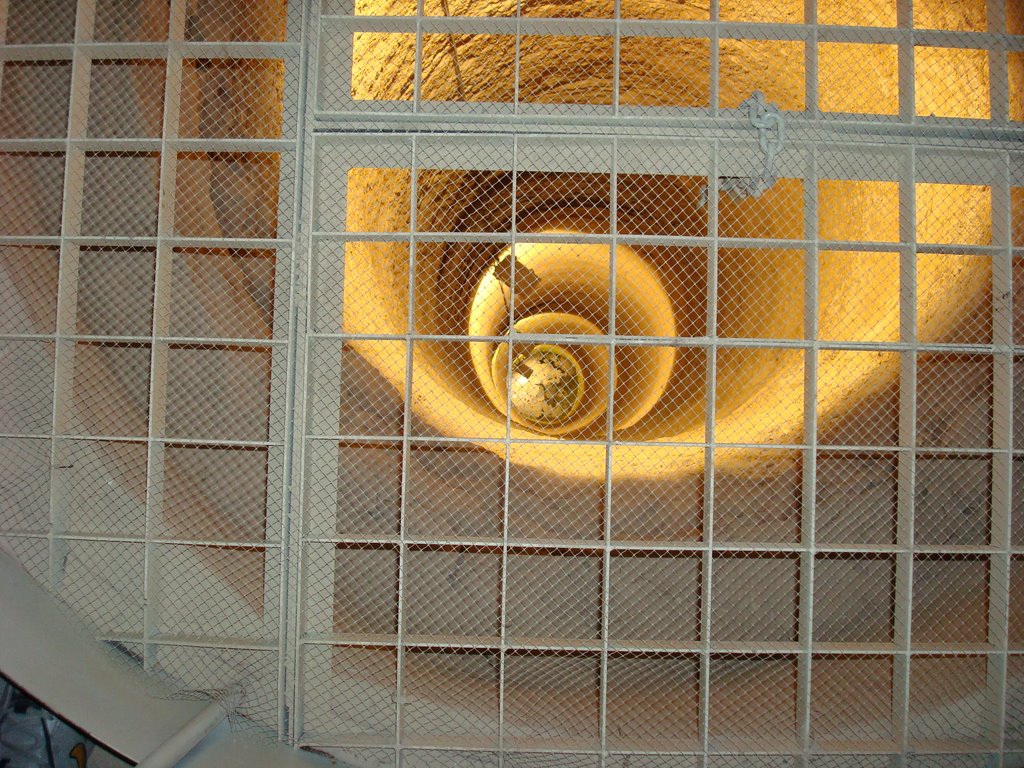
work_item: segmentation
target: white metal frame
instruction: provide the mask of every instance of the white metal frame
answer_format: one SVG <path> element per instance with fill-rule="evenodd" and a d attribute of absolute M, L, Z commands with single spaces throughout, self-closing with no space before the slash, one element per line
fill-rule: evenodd
<path fill-rule="evenodd" d="M 12 336 L 10 340 L 54 343 L 53 412 L 49 434 L 2 434 L 0 438 L 48 440 L 54 467 L 61 441 L 114 439 L 61 432 L 62 396 L 72 379 L 76 341 L 149 344 L 148 433 L 126 439 L 147 446 L 147 530 L 143 537 L 65 536 L 59 483 L 51 484 L 49 532 L 21 532 L 18 537 L 47 543 L 47 583 L 59 595 L 69 541 L 120 542 L 143 550 L 143 629 L 110 638 L 142 649 L 146 669 L 158 670 L 160 647 L 221 649 L 276 657 L 277 737 L 298 745 L 379 751 L 393 763 L 420 750 L 402 740 L 404 657 L 407 648 L 480 649 L 479 643 L 409 641 L 403 633 L 404 583 L 409 545 L 488 547 L 501 553 L 500 590 L 504 618 L 509 554 L 534 546 L 508 537 L 511 425 L 506 419 L 502 534 L 497 538 L 418 539 L 406 534 L 404 514 L 410 449 L 446 439 L 412 437 L 408 407 L 402 435 L 390 436 L 403 458 L 399 535 L 373 538 L 309 536 L 311 469 L 330 445 L 362 437 L 334 433 L 309 404 L 322 372 L 316 369 L 318 344 L 340 346 L 351 334 L 318 332 L 312 320 L 323 283 L 317 259 L 319 247 L 351 241 L 408 242 L 410 287 L 418 243 L 456 241 L 517 243 L 519 232 L 462 234 L 416 231 L 417 176 L 427 147 L 448 154 L 447 168 L 467 167 L 513 170 L 513 207 L 516 171 L 535 169 L 529 147 L 553 140 L 569 150 L 557 170 L 580 170 L 582 155 L 609 175 L 612 223 L 608 236 L 530 236 L 552 242 L 631 243 L 695 246 L 708 249 L 708 323 L 715 328 L 718 248 L 766 245 L 764 241 L 723 238 L 718 232 L 718 181 L 756 163 L 758 150 L 739 112 L 718 107 L 720 40 L 751 37 L 805 42 L 806 113 L 786 115 L 791 141 L 778 161 L 779 176 L 805 179 L 804 238 L 770 243 L 805 252 L 804 340 L 720 339 L 712 335 L 677 340 L 629 339 L 629 343 L 674 344 L 707 349 L 707 388 L 715 392 L 718 348 L 780 348 L 804 352 L 804 439 L 795 445 L 775 445 L 802 453 L 802 528 L 799 544 L 729 544 L 714 541 L 715 449 L 755 446 L 715 442 L 715 397 L 707 397 L 705 457 L 703 539 L 689 546 L 618 542 L 611 535 L 612 427 L 598 444 L 607 449 L 602 539 L 556 546 L 601 557 L 602 585 L 608 585 L 614 556 L 621 552 L 687 552 L 701 558 L 700 638 L 685 652 L 700 660 L 700 750 L 672 755 L 709 767 L 723 758 L 709 738 L 712 660 L 733 652 L 785 658 L 796 667 L 796 748 L 784 753 L 801 765 L 813 765 L 817 754 L 811 735 L 811 682 L 815 657 L 852 652 L 891 658 L 899 749 L 892 752 L 895 764 L 911 764 L 911 659 L 954 652 L 916 647 L 910 637 L 916 559 L 950 550 L 914 542 L 917 355 L 923 352 L 986 354 L 994 361 L 992 449 L 949 449 L 992 459 L 990 544 L 956 551 L 988 562 L 989 643 L 957 651 L 986 658 L 992 741 L 984 750 L 998 766 L 1016 764 L 1004 751 L 1011 563 L 1023 553 L 1011 540 L 1013 467 L 1024 460 L 1024 446 L 1013 445 L 1014 367 L 1024 365 L 1024 349 L 1012 339 L 1013 260 L 1024 256 L 1011 242 L 1010 189 L 1024 186 L 1023 127 L 1009 122 L 1006 52 L 1024 52 L 1024 38 L 1004 34 L 932 31 L 913 28 L 911 0 L 899 0 L 896 28 L 817 26 L 817 0 L 805 0 L 806 25 L 718 22 L 718 1 L 712 0 L 708 22 L 580 19 L 321 16 L 317 0 L 291 3 L 285 43 L 199 43 L 185 41 L 185 0 L 171 0 L 170 43 L 93 43 L 94 0 L 79 0 L 74 43 L 0 47 L 0 62 L 53 59 L 72 62 L 69 135 L 62 139 L 2 139 L 0 151 L 65 154 L 61 236 L 0 235 L 0 245 L 50 245 L 60 249 L 56 333 Z M 156 588 L 162 548 L 183 543 L 149 534 L 160 500 L 165 445 L 183 442 L 163 431 L 169 344 L 225 345 L 222 338 L 173 337 L 168 326 L 167 291 L 174 248 L 194 246 L 274 249 L 276 254 L 274 338 L 229 340 L 265 350 L 274 360 L 267 440 L 205 440 L 201 443 L 273 451 L 281 467 L 272 480 L 281 511 L 268 520 L 267 542 L 242 542 L 266 551 L 267 633 L 250 639 L 162 636 Z M 415 71 L 415 98 L 407 102 L 356 102 L 349 97 L 348 81 L 324 67 L 326 55 L 350 63 L 352 32 L 378 30 L 413 34 L 419 63 L 425 34 L 436 32 L 514 34 L 517 52 L 523 34 L 589 34 L 613 39 L 615 86 L 619 85 L 619 42 L 633 35 L 708 39 L 711 61 L 708 108 L 675 110 L 620 106 L 616 87 L 609 105 L 437 104 L 420 100 L 421 68 Z M 883 450 L 899 463 L 896 543 L 855 550 L 895 558 L 895 618 L 892 648 L 822 648 L 812 639 L 816 555 L 851 551 L 816 541 L 817 354 L 826 349 L 892 352 L 900 356 L 899 446 L 828 446 L 828 450 Z M 817 333 L 817 182 L 821 177 L 899 181 L 901 229 L 898 243 L 828 243 L 829 249 L 890 251 L 900 258 L 902 317 L 900 341 L 882 344 L 821 341 Z M 173 227 L 178 153 L 188 151 L 273 151 L 282 157 L 279 237 L 267 240 L 179 237 Z M 283 58 L 288 76 L 282 140 L 197 140 L 176 135 L 183 59 L 193 57 Z M 337 646 L 389 650 L 395 657 L 394 728 L 391 738 L 328 742 L 304 733 L 309 654 Z M 798 559 L 797 642 L 724 647 L 711 635 L 713 561 L 718 552 L 779 553 Z M 84 245 L 130 245 L 155 252 L 155 305 L 151 333 L 142 337 L 82 336 L 75 331 L 78 251 Z M 994 301 L 991 346 L 916 343 L 916 256 L 919 251 L 991 257 Z M 339 544 L 375 544 L 397 552 L 397 631 L 393 638 L 336 638 L 308 629 L 331 608 L 313 597 L 331 593 L 334 576 L 308 553 Z M 86 152 L 117 151 L 160 153 L 159 222 L 152 237 L 97 237 L 80 234 Z M 90 68 L 94 59 L 167 59 L 163 131 L 160 139 L 99 139 L 87 137 Z M 887 43 L 898 46 L 900 113 L 892 117 L 822 114 L 817 105 L 817 42 Z M 617 176 L 629 172 L 707 176 L 710 191 L 707 236 L 692 238 L 624 236 L 616 231 Z M 949 120 L 915 115 L 913 50 L 918 45 L 988 49 L 992 120 Z M 915 182 L 981 184 L 991 188 L 993 217 L 990 246 L 922 244 L 915 240 Z M 365 157 L 412 173 L 409 233 L 348 232 L 343 216 L 345 170 Z M 602 589 L 599 640 L 559 651 L 599 660 L 599 740 L 586 754 L 599 765 L 621 765 L 608 742 L 608 658 L 613 651 L 679 652 L 679 648 L 611 645 L 608 627 L 610 591 Z M 503 631 L 486 647 L 498 657 L 498 737 L 490 756 L 505 763 L 505 666 L 510 650 L 552 650 L 508 637 Z M 410 402 L 413 343 L 468 338 L 411 334 L 358 337 L 406 342 L 406 403 Z M 989 19 L 1002 20 L 1008 0 L 989 0 Z M 612 349 L 623 340 L 613 333 L 592 339 Z M 435 754 L 477 752 L 477 748 L 454 744 Z M 0 0 L 0 33 L 6 28 L 9 0 Z M 565 754 L 552 747 L 519 747 L 516 751 Z M 224 545 L 216 541 L 188 541 L 189 546 Z M 614 265 L 610 314 L 614 329 Z"/>

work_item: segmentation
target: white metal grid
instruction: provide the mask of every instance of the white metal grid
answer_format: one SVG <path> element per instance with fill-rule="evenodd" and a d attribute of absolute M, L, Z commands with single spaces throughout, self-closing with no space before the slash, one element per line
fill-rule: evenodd
<path fill-rule="evenodd" d="M 606 163 L 609 196 L 635 173 L 716 176 L 745 145 L 724 141 L 587 140 L 579 155 L 520 165 L 525 146 L 548 146 L 550 138 L 414 136 L 373 140 L 328 137 L 318 140 L 311 327 L 308 345 L 311 394 L 307 439 L 305 605 L 334 594 L 334 612 L 307 626 L 307 646 L 396 650 L 384 664 L 397 671 L 389 684 L 400 702 L 408 654 L 499 653 L 498 709 L 490 714 L 499 748 L 518 746 L 522 725 L 509 715 L 508 669 L 535 657 L 532 697 L 546 698 L 543 680 L 579 666 L 569 680 L 592 679 L 591 693 L 575 690 L 576 699 L 598 702 L 591 714 L 564 715 L 560 703 L 528 713 L 555 733 L 536 732 L 524 743 L 543 752 L 561 739 L 609 759 L 631 717 L 615 701 L 615 667 L 637 658 L 694 663 L 693 754 L 732 749 L 912 749 L 977 748 L 995 738 L 994 697 L 975 706 L 976 725 L 955 736 L 951 726 L 972 717 L 958 710 L 949 722 L 919 724 L 929 687 L 925 658 L 981 662 L 977 683 L 1000 686 L 1000 628 L 1014 621 L 998 607 L 1009 585 L 999 574 L 1011 560 L 1004 515 L 1010 515 L 1009 390 L 995 395 L 995 369 L 1012 376 L 1011 309 L 983 301 L 947 335 L 923 344 L 917 334 L 917 300 L 934 259 L 991 258 L 991 286 L 1009 278 L 1009 244 L 928 243 L 912 207 L 933 179 L 994 187 L 1019 185 L 1016 156 L 994 153 L 995 166 L 969 169 L 957 153 L 858 146 L 855 161 L 841 149 L 794 142 L 783 161 L 784 176 L 796 179 L 799 220 L 814 228 L 819 200 L 835 205 L 834 186 L 866 181 L 896 190 L 893 237 L 866 242 L 848 229 L 832 237 L 783 236 L 782 245 L 797 250 L 804 325 L 792 338 L 729 338 L 711 312 L 724 306 L 707 275 L 709 333 L 647 342 L 700 351 L 700 397 L 708 406 L 702 441 L 678 445 L 708 458 L 691 491 L 680 480 L 656 482 L 646 499 L 682 499 L 676 525 L 694 503 L 690 532 L 666 533 L 643 507 L 642 483 L 615 480 L 616 461 L 649 444 L 625 439 L 560 442 L 565 467 L 589 444 L 608 452 L 607 473 L 595 485 L 566 481 L 535 500 L 523 496 L 515 452 L 537 441 L 505 430 L 502 450 L 480 451 L 483 435 L 440 436 L 417 426 L 416 400 L 402 419 L 401 388 L 390 390 L 383 378 L 394 378 L 416 395 L 416 345 L 466 344 L 470 337 L 419 332 L 415 285 L 423 242 L 494 250 L 523 239 L 716 249 L 777 243 L 716 236 L 640 235 L 546 235 L 417 231 L 417 182 L 441 163 L 458 180 L 471 168 L 521 179 L 530 173 L 578 173 L 582 163 Z M 721 356 L 771 345 L 804 358 L 803 434 L 783 444 L 717 440 L 712 378 L 723 376 Z M 891 339 L 869 340 L 852 326 L 830 338 L 814 333 L 819 321 L 818 267 L 826 260 L 875 256 L 891 258 L 898 282 L 892 291 L 902 319 Z M 852 415 L 820 432 L 817 363 L 822 355 L 855 372 L 859 355 L 883 356 L 920 384 L 915 394 L 903 382 L 862 401 Z M 352 169 L 380 167 L 384 181 L 408 186 L 398 231 L 352 231 L 342 217 L 352 210 Z M 397 334 L 373 333 L 380 325 L 344 311 L 344 299 L 372 290 L 373 275 L 356 260 L 376 258 L 377 274 L 389 271 L 389 246 L 414 288 L 402 294 Z M 500 547 L 503 562 L 495 607 L 493 571 L 473 571 L 474 597 L 436 584 L 424 596 L 415 561 L 430 558 L 443 571 Z M 760 449 L 778 466 L 752 478 L 717 469 L 716 457 Z M 376 561 L 377 583 L 349 589 L 329 552 Z M 402 704 L 375 725 L 375 739 L 393 733 L 401 750 L 418 744 L 405 733 Z M 476 727 L 454 728 L 466 711 L 448 714 L 437 730 L 473 749 Z M 424 610 L 438 622 L 432 637 L 421 637 L 401 620 Z M 716 672 L 743 680 L 750 710 L 731 700 Z M 642 711 L 683 695 L 651 685 Z M 334 703 L 313 695 L 305 703 L 321 719 Z M 467 485 L 491 506 L 465 505 L 458 489 Z M 325 384 L 340 378 L 350 386 L 347 406 Z M 838 692 L 824 682 L 857 680 L 867 690 Z M 673 732 L 677 751 L 687 730 L 684 704 Z M 374 520 L 337 515 L 337 505 L 350 503 Z M 463 697 L 438 682 L 437 703 Z M 477 618 L 493 631 L 496 608 L 499 636 L 480 637 Z M 420 511 L 423 494 L 433 494 L 432 521 Z M 951 427 L 949 406 L 966 413 L 966 421 Z M 359 604 L 372 604 L 374 620 L 364 625 Z M 636 750 L 659 751 L 653 733 Z M 388 359 L 374 376 L 365 358 Z M 756 211 L 776 205 L 768 198 L 747 203 Z M 866 698 L 859 715 L 845 701 Z M 935 606 L 955 607 L 955 623 Z M 615 329 L 598 343 L 616 345 Z M 308 743 L 327 743 L 319 729 Z M 631 527 L 633 514 L 649 517 Z"/>
<path fill-rule="evenodd" d="M 302 7 L 270 2 L 250 19 L 230 3 L 19 2 L 0 3 L 3 127 L 2 257 L 6 375 L 2 442 L 11 468 L 4 485 L 22 489 L 4 502 L 4 539 L 41 581 L 107 639 L 182 690 L 214 690 L 246 681 L 245 714 L 261 726 L 279 732 L 282 716 L 280 688 L 288 398 L 298 152 Z"/>
<path fill-rule="evenodd" d="M 28 569 L 101 633 L 189 691 L 245 685 L 244 714 L 285 741 L 380 765 L 945 765 L 1023 762 L 1024 552 L 1015 511 L 1022 506 L 1024 156 L 1019 151 L 1024 19 L 1011 2 L 965 3 L 960 17 L 924 3 L 713 2 L 708 10 L 675 3 L 386 3 L 268 3 L 243 15 L 235 2 L 148 4 L 0 1 L 6 45 L 0 49 L 0 180 L 27 189 L 23 201 L 0 202 L 3 392 L 0 450 L 9 458 L 0 532 Z M 647 349 L 668 353 L 676 375 L 658 396 L 665 422 L 694 428 L 619 430 L 624 391 L 607 385 L 605 412 L 588 431 L 557 438 L 527 430 L 473 397 L 473 369 L 457 366 L 469 342 L 507 340 L 507 329 L 470 337 L 460 312 L 491 257 L 523 242 L 608 251 L 600 333 L 573 341 L 624 362 Z M 784 109 L 789 133 L 774 187 L 754 201 L 730 194 L 728 181 L 760 168 L 756 136 L 733 109 L 757 87 Z M 634 333 L 638 307 L 626 292 L 620 247 L 656 262 L 675 309 L 675 332 Z M 757 428 L 754 409 L 737 422 L 729 393 L 766 365 L 791 372 L 771 404 L 795 429 Z M 510 269 L 509 316 L 528 304 L 529 272 Z M 886 386 L 852 393 L 848 384 L 870 364 L 885 372 Z M 932 303 L 951 285 L 965 285 L 947 323 Z M 849 283 L 871 274 L 873 297 L 851 302 Z M 950 51 L 979 51 L 956 75 L 950 79 Z M 448 260 L 463 265 L 460 279 L 438 277 Z M 854 312 L 837 320 L 827 307 L 845 300 Z M 865 330 L 875 315 L 891 318 L 885 329 Z M 876 78 L 850 78 L 866 60 Z M 982 226 L 950 226 L 980 214 Z"/>
<path fill-rule="evenodd" d="M 779 107 L 816 119 L 922 122 L 951 118 L 1004 122 L 1020 119 L 1020 109 L 1009 96 L 1021 86 L 1020 12 L 1013 3 L 914 4 L 907 2 L 839 2 L 734 3 L 734 8 L 670 2 L 544 4 L 518 0 L 477 3 L 410 2 L 324 2 L 319 29 L 320 70 L 316 105 L 329 120 L 356 112 L 387 114 L 392 125 L 411 113 L 484 117 L 509 115 L 555 117 L 676 116 L 681 107 L 694 114 L 719 115 L 759 88 Z M 866 79 L 843 63 L 855 57 L 873 74 Z M 377 45 L 389 58 L 380 68 L 371 54 Z M 559 86 L 582 80 L 589 86 L 562 92 Z M 567 52 L 554 66 L 546 53 L 554 49 Z M 749 68 L 729 66 L 740 58 Z M 955 61 L 953 50 L 960 49 L 963 60 Z"/>

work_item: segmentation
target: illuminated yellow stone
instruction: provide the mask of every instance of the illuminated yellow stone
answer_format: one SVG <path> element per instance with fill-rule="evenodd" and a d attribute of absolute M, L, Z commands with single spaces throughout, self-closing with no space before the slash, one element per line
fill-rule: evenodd
<path fill-rule="evenodd" d="M 717 350 L 714 392 L 700 374 L 704 349 L 672 345 L 675 333 L 705 334 L 705 302 L 679 292 L 680 279 L 650 257 L 647 247 L 619 247 L 615 254 L 615 337 L 665 338 L 665 344 L 616 342 L 614 360 L 608 353 L 611 249 L 595 242 L 531 242 L 530 235 L 609 232 L 608 203 L 586 192 L 584 212 L 572 195 L 586 186 L 585 174 L 553 173 L 547 210 L 565 210 L 560 224 L 522 212 L 515 252 L 497 245 L 487 259 L 456 243 L 443 246 L 448 272 L 464 276 L 458 285 L 422 258 L 416 264 L 414 307 L 418 332 L 483 339 L 446 345 L 418 343 L 413 358 L 414 412 L 432 430 L 504 452 L 503 439 L 534 439 L 540 435 L 601 441 L 606 435 L 607 402 L 613 402 L 611 429 L 623 441 L 703 444 L 707 439 L 707 401 L 713 396 L 715 440 L 760 445 L 801 443 L 804 439 L 805 352 L 771 347 L 770 340 L 804 338 L 806 290 L 803 251 L 774 254 L 771 269 L 737 269 L 729 252 L 719 251 L 718 310 L 727 309 L 729 335 L 767 340 L 755 348 Z M 916 232 L 908 232 L 896 181 L 821 180 L 817 236 L 823 241 L 893 244 L 893 250 L 854 252 L 825 246 L 817 256 L 817 338 L 869 342 L 941 341 L 991 286 L 991 268 L 984 259 L 942 261 L 917 290 L 918 324 L 915 339 L 904 338 L 899 299 L 908 289 L 895 244 L 916 238 L 919 242 L 985 244 L 991 240 L 991 192 L 987 188 L 945 184 L 918 184 Z M 522 49 L 519 90 L 522 101 L 608 104 L 612 74 L 607 40 L 562 35 Z M 364 333 L 400 335 L 408 332 L 408 244 L 348 242 L 344 325 Z M 550 338 L 579 362 L 584 382 L 579 405 L 552 424 L 532 421 L 507 403 L 512 384 L 509 349 L 495 340 L 514 332 Z M 719 63 L 720 105 L 733 106 L 758 88 L 783 109 L 804 109 L 804 44 L 787 41 L 722 40 Z M 891 47 L 827 44 L 824 51 L 826 82 L 818 93 L 822 109 L 894 113 L 898 94 Z M 916 48 L 914 112 L 987 118 L 988 64 L 978 52 Z M 427 98 L 501 102 L 510 99 L 508 79 L 497 76 L 508 56 L 507 40 L 475 33 L 455 37 L 465 92 L 459 96 L 453 68 L 446 65 L 447 40 L 438 40 L 422 77 Z M 891 356 L 846 357 L 823 351 L 817 355 L 817 415 L 821 429 L 843 416 L 850 406 L 891 386 L 899 374 Z M 804 237 L 803 181 L 783 179 L 759 201 L 721 199 L 719 235 L 760 240 Z M 363 33 L 351 80 L 354 98 L 409 100 L 413 95 L 414 34 Z M 347 227 L 352 232 L 408 232 L 409 173 L 404 170 L 363 168 L 349 172 Z M 701 104 L 707 79 L 700 40 L 692 53 L 664 72 L 660 86 L 644 73 L 644 56 L 630 54 L 621 59 L 620 104 L 674 104 L 693 97 Z M 572 443 L 573 462 L 561 461 L 555 445 L 523 444 L 515 452 L 515 463 L 540 469 L 555 467 L 567 477 L 601 478 L 606 470 L 606 448 L 598 444 Z M 703 471 L 702 461 L 690 448 L 640 445 L 618 477 L 653 478 Z M 456 222 L 479 195 L 483 183 L 466 172 L 431 172 L 430 206 Z M 824 23 L 893 26 L 891 2 L 837 0 L 819 8 Z M 401 394 L 405 386 L 404 360 L 384 359 L 383 346 L 353 339 L 351 343 Z M 885 93 L 867 101 L 853 99 L 848 72 L 876 71 L 884 63 Z M 672 193 L 640 202 L 670 219 L 658 206 L 697 207 L 698 189 L 680 186 Z M 463 5 L 452 2 L 452 14 L 514 16 L 516 4 L 503 0 Z M 679 4 L 652 0 L 629 11 L 642 18 L 674 18 Z M 493 266 L 502 259 L 522 267 L 514 301 Z M 404 0 L 360 0 L 360 13 L 409 12 Z M 737 449 L 716 460 L 716 466 L 739 468 L 759 461 L 754 449 Z M 602 15 L 597 0 L 579 3 L 578 16 Z M 943 75 L 962 66 L 977 88 Z M 762 11 L 733 3 L 736 18 L 754 17 Z M 433 232 L 424 217 L 421 179 L 418 228 Z M 643 51 L 655 57 L 658 38 L 649 39 Z M 707 235 L 704 231 L 672 231 L 676 235 Z M 524 16 L 540 8 L 525 0 Z M 644 221 L 643 211 L 631 211 L 632 221 Z"/>

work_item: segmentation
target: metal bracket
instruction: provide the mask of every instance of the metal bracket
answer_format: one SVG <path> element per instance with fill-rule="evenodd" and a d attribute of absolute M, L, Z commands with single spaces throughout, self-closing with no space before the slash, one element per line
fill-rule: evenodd
<path fill-rule="evenodd" d="M 728 192 L 733 199 L 758 198 L 775 184 L 777 177 L 775 173 L 775 159 L 784 144 L 785 122 L 777 106 L 767 103 L 762 92 L 756 90 L 751 96 L 740 104 L 740 108 L 746 111 L 750 124 L 757 129 L 759 146 L 764 156 L 764 163 L 759 173 L 753 176 L 732 176 L 718 177 L 718 190 Z M 706 184 L 701 192 L 700 203 L 703 208 L 707 205 L 709 190 Z"/>

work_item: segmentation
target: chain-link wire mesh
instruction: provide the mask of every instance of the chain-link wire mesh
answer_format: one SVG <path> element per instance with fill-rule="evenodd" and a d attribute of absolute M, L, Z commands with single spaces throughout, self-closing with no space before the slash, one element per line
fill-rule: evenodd
<path fill-rule="evenodd" d="M 2 288 L 3 378 L 4 542 L 34 576 L 99 636 L 169 686 L 161 695 L 213 697 L 241 688 L 240 727 L 246 722 L 281 737 L 281 655 L 286 397 L 296 170 L 301 7 L 283 2 L 211 3 L 107 0 L 33 3 L 3 2 L 0 89 Z M 257 139 L 275 141 L 256 152 L 224 145 Z M 192 44 L 218 42 L 215 54 Z"/>
<path fill-rule="evenodd" d="M 4 547 L 93 631 L 187 696 L 242 688 L 239 725 L 364 766 L 921 766 L 1024 765 L 1024 156 L 1021 152 L 1024 10 L 1012 0 L 752 2 L 461 0 L 0 1 L 0 191 L 0 266 L 0 530 Z"/>

